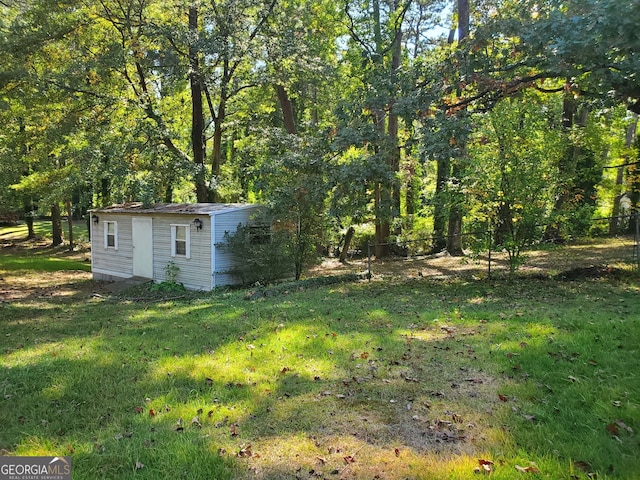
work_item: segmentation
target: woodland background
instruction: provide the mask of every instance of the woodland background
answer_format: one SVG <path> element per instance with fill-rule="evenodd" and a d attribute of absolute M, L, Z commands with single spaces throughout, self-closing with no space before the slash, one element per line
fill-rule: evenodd
<path fill-rule="evenodd" d="M 515 251 L 531 243 L 636 229 L 630 219 L 640 205 L 640 175 L 636 129 L 640 107 L 640 2 L 625 0 L 190 0 L 0 0 L 0 203 L 4 219 L 52 216 L 54 244 L 64 242 L 60 217 L 83 218 L 89 208 L 124 202 L 264 202 L 276 220 L 295 227 L 297 247 L 304 257 L 321 247 L 346 250 L 352 237 L 374 241 L 378 257 L 393 252 L 390 243 L 429 237 L 428 250 L 461 254 L 465 231 L 492 231 L 491 243 Z"/>

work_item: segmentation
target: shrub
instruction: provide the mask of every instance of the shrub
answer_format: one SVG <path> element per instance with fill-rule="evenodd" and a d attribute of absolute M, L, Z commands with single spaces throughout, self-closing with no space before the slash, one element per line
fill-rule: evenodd
<path fill-rule="evenodd" d="M 226 272 L 237 278 L 242 283 L 246 285 L 258 283 L 268 283 L 294 275 L 294 265 L 291 253 L 291 236 L 287 230 L 273 231 L 268 223 L 248 225 L 240 224 L 235 233 L 225 232 L 225 243 L 220 246 L 230 251 L 237 258 L 242 260 Z"/>

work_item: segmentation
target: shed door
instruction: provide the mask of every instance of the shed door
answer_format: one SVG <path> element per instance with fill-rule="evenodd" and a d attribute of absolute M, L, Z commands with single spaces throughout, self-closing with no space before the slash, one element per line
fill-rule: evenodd
<path fill-rule="evenodd" d="M 144 217 L 133 217 L 132 222 L 133 265 L 133 275 L 145 278 L 153 278 L 153 246 L 152 219 Z"/>

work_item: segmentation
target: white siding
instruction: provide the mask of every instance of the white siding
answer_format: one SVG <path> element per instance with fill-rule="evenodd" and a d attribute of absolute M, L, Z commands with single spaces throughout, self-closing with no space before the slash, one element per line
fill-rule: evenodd
<path fill-rule="evenodd" d="M 213 277 L 214 286 L 219 286 L 230 285 L 239 283 L 239 279 L 227 273 L 226 272 L 242 259 L 234 259 L 232 255 L 224 249 L 216 245 L 225 243 L 224 236 L 226 232 L 235 232 L 239 224 L 245 224 L 249 222 L 252 216 L 260 211 L 261 207 L 256 205 L 249 206 L 218 214 L 213 217 L 212 221 L 215 225 L 215 235 L 213 239 L 212 249 L 215 253 L 215 257 Z"/>
<path fill-rule="evenodd" d="M 94 277 L 101 275 L 128 278 L 133 275 L 132 225 L 130 216 L 125 214 L 117 214 L 99 213 L 99 222 L 96 224 L 92 224 L 92 236 L 91 240 L 92 258 L 92 268 L 94 273 Z M 112 247 L 105 248 L 105 226 L 107 221 L 112 221 L 117 222 L 117 250 Z"/>
<path fill-rule="evenodd" d="M 133 276 L 133 255 L 132 218 L 139 217 L 152 218 L 153 258 L 153 281 L 160 282 L 167 280 L 166 267 L 172 261 L 178 268 L 177 281 L 189 289 L 202 290 L 210 290 L 214 287 L 238 283 L 238 279 L 225 272 L 243 259 L 234 259 L 230 253 L 215 245 L 224 243 L 224 232 L 235 232 L 239 224 L 247 224 L 253 216 L 263 208 L 258 205 L 243 205 L 241 206 L 225 206 L 221 209 L 201 213 L 129 212 L 108 212 L 97 210 L 96 214 L 100 218 L 98 224 L 92 223 L 92 267 L 95 279 L 110 280 L 125 279 Z M 189 249 L 189 256 L 183 255 L 172 256 L 172 225 L 184 225 L 188 227 Z M 105 224 L 108 220 L 117 222 L 117 250 L 113 248 L 105 248 Z M 201 219 L 202 227 L 199 231 L 192 222 L 197 218 Z"/>
<path fill-rule="evenodd" d="M 161 282 L 166 280 L 166 267 L 171 260 L 178 266 L 179 270 L 176 280 L 187 288 L 197 290 L 211 290 L 211 251 L 210 247 L 211 231 L 210 218 L 206 215 L 164 214 L 155 213 L 153 217 L 154 259 L 154 280 Z M 189 225 L 190 233 L 190 259 L 183 256 L 171 257 L 172 249 L 171 225 Z M 193 223 L 194 218 L 199 218 L 203 223 L 202 229 L 197 230 Z"/>

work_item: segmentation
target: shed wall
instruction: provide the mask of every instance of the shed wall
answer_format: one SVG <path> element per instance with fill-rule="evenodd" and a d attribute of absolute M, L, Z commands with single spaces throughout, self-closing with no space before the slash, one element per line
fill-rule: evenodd
<path fill-rule="evenodd" d="M 153 281 L 160 282 L 167 280 L 167 265 L 173 261 L 178 268 L 176 281 L 183 284 L 188 289 L 209 290 L 215 287 L 239 283 L 239 279 L 226 272 L 243 259 L 236 259 L 220 245 L 225 243 L 224 236 L 226 232 L 235 232 L 239 224 L 250 222 L 252 216 L 259 212 L 262 207 L 257 204 L 211 214 L 156 213 L 114 213 L 99 211 L 98 215 L 100 219 L 98 224 L 91 224 L 92 236 L 92 267 L 94 280 L 115 280 L 133 277 L 133 258 L 132 217 L 152 218 L 153 244 L 148 247 L 153 249 Z M 180 255 L 172 256 L 172 225 L 185 225 L 189 227 L 190 253 L 189 258 Z M 105 226 L 107 221 L 117 221 L 117 249 L 110 247 L 105 249 Z M 203 223 L 202 229 L 197 230 L 193 222 L 198 217 Z"/>
<path fill-rule="evenodd" d="M 172 260 L 179 269 L 176 281 L 183 284 L 186 288 L 196 290 L 208 290 L 212 289 L 211 280 L 211 248 L 209 247 L 211 239 L 211 229 L 210 218 L 205 215 L 165 215 L 155 214 L 153 218 L 154 256 L 154 280 L 160 282 L 167 280 L 166 267 Z M 179 256 L 172 257 L 171 232 L 171 225 L 189 225 L 190 237 L 190 258 Z M 197 230 L 193 224 L 194 218 L 199 218 L 203 223 L 202 230 Z"/>
<path fill-rule="evenodd" d="M 101 213 L 99 216 L 99 223 L 91 225 L 92 270 L 94 279 L 109 280 L 120 278 L 129 278 L 133 276 L 132 224 L 130 216 L 125 214 L 113 214 Z M 111 247 L 105 248 L 104 230 L 106 226 L 106 221 L 113 221 L 117 222 L 118 250 Z"/>
<path fill-rule="evenodd" d="M 226 272 L 243 259 L 236 259 L 225 249 L 221 247 L 225 242 L 224 236 L 226 232 L 235 232 L 240 223 L 245 224 L 250 222 L 252 216 L 258 213 L 262 207 L 258 206 L 251 206 L 242 209 L 226 212 L 216 215 L 213 219 L 215 226 L 215 235 L 213 241 L 212 249 L 215 253 L 215 263 L 213 267 L 213 278 L 214 286 L 232 285 L 240 283 L 239 279 Z"/>

